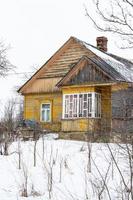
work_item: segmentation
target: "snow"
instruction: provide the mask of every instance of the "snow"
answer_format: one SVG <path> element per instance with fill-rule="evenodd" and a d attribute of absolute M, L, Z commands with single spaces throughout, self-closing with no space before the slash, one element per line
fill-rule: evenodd
<path fill-rule="evenodd" d="M 0 200 L 25 200 L 23 199 L 31 200 L 49 200 L 48 183 L 48 178 L 52 170 L 53 179 L 52 180 L 52 186 L 51 199 L 54 200 L 86 200 L 87 198 L 91 200 L 98 200 L 98 191 L 100 191 L 103 183 L 100 173 L 104 178 L 109 167 L 109 173 L 106 180 L 112 200 L 122 199 L 121 194 L 123 188 L 120 175 L 113 162 L 110 166 L 111 158 L 110 153 L 107 144 L 97 143 L 90 144 L 91 148 L 91 172 L 88 172 L 88 147 L 87 143 L 83 142 L 76 141 L 58 140 L 54 140 L 52 135 L 48 134 L 50 135 L 44 137 L 44 141 L 41 137 L 37 143 L 37 156 L 36 167 L 33 166 L 34 141 L 21 142 L 21 152 L 22 156 L 21 169 L 18 169 L 18 154 L 14 153 L 18 151 L 18 141 L 12 143 L 9 149 L 10 155 L 8 156 L 0 156 Z M 119 148 L 117 144 L 109 144 L 112 151 L 124 176 L 124 178 L 127 184 L 129 177 L 129 171 L 128 162 L 127 158 L 123 154 L 124 150 Z M 21 197 L 22 191 L 22 187 L 25 182 L 24 173 L 28 175 L 28 198 Z M 101 199 L 108 200 L 107 190 L 104 189 Z M 43 140 L 44 142 L 44 159 L 43 156 Z M 61 176 L 60 173 L 60 168 L 61 170 Z"/>
<path fill-rule="evenodd" d="M 129 67 L 115 59 L 107 54 L 99 50 L 91 45 L 87 44 L 88 43 L 83 42 L 83 45 L 94 53 L 99 57 L 101 58 L 108 64 L 118 72 L 124 77 L 126 81 L 133 82 L 133 70 L 128 69 L 128 68 Z"/>

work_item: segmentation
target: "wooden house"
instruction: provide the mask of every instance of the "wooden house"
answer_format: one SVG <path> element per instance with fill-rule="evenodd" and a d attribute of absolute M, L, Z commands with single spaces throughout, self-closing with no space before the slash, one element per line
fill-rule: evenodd
<path fill-rule="evenodd" d="M 70 38 L 46 63 L 17 91 L 24 96 L 24 119 L 33 119 L 39 121 L 45 129 L 70 133 L 82 132 L 84 133 L 89 131 L 98 132 L 110 132 L 112 125 L 112 94 L 116 91 L 129 89 L 133 82 L 133 64 L 127 60 L 114 55 L 107 53 L 107 37 L 98 37 L 96 47 L 80 40 L 74 37 L 70 37 Z"/>

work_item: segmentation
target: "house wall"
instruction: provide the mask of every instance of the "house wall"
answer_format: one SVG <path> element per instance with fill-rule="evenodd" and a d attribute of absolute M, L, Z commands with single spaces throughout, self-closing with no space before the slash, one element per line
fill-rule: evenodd
<path fill-rule="evenodd" d="M 111 101 L 111 86 L 105 86 L 100 88 L 101 96 L 101 133 L 109 133 L 111 130 L 112 113 L 111 104 L 112 104 Z M 98 87 L 97 90 L 99 90 Z"/>
<path fill-rule="evenodd" d="M 79 132 L 77 133 L 82 132 L 95 132 L 93 131 L 97 132 L 95 133 L 100 132 L 101 128 L 101 121 L 100 119 L 84 118 L 79 118 L 81 119 L 77 118 L 79 119 L 63 119 L 62 122 L 62 131 L 65 132 Z"/>
<path fill-rule="evenodd" d="M 35 80 L 34 81 L 30 86 L 31 87 L 27 87 L 24 91 L 24 95 L 27 94 L 34 94 L 41 93 L 39 94 L 43 93 L 47 93 L 58 92 L 60 91 L 58 87 L 56 87 L 56 84 L 62 79 L 59 77 L 57 78 L 44 78 L 46 79 L 39 78 Z"/>
<path fill-rule="evenodd" d="M 36 120 L 42 124 L 43 128 L 48 129 L 54 131 L 73 132 L 85 132 L 89 131 L 102 132 L 106 132 L 110 131 L 111 127 L 111 87 L 109 86 L 96 87 L 82 86 L 71 86 L 73 87 L 69 87 L 63 88 L 63 92 L 56 93 L 38 94 L 31 94 L 25 95 L 24 117 L 26 119 L 32 119 Z M 69 119 L 62 119 L 62 93 L 64 94 L 81 93 L 85 93 L 88 92 L 97 92 L 101 93 L 101 119 L 91 118 Z M 50 103 L 51 105 L 51 122 L 40 122 L 40 112 L 41 104 L 44 103 Z"/>
<path fill-rule="evenodd" d="M 111 128 L 111 86 L 94 87 L 84 86 L 75 86 L 73 87 L 67 87 L 63 88 L 63 94 L 81 93 L 90 92 L 97 92 L 101 93 L 101 118 L 89 118 L 71 119 L 63 119 L 62 122 L 61 130 L 65 132 L 88 132 L 86 131 L 92 132 L 90 131 L 97 132 L 110 132 Z"/>
<path fill-rule="evenodd" d="M 24 118 L 27 119 L 32 119 L 36 120 L 42 124 L 43 128 L 48 129 L 55 131 L 60 131 L 61 125 L 62 106 L 62 94 L 60 93 L 50 93 L 48 94 L 33 94 L 25 95 L 24 106 Z M 41 122 L 40 120 L 40 116 L 41 112 L 40 111 L 42 102 L 43 103 L 50 103 L 51 105 L 51 122 Z"/>
<path fill-rule="evenodd" d="M 128 89 L 129 85 L 129 84 L 125 82 L 126 83 L 118 83 L 112 86 L 112 92 L 116 92 L 122 90 L 126 89 L 124 90 Z"/>
<path fill-rule="evenodd" d="M 73 86 L 67 86 L 62 88 L 62 93 L 65 94 L 80 93 L 91 92 L 95 92 L 96 91 L 95 87 L 91 86 L 85 86 L 79 85 L 75 85 Z"/>
<path fill-rule="evenodd" d="M 112 131 L 116 133 L 133 133 L 133 87 L 128 87 L 130 88 L 124 89 L 124 88 L 120 90 L 116 91 L 115 90 L 112 94 Z"/>

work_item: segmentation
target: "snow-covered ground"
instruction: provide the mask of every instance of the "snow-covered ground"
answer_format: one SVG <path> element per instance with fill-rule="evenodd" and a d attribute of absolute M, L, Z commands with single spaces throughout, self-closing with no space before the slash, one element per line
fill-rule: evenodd
<path fill-rule="evenodd" d="M 108 200 L 108 199 L 115 200 L 128 199 L 128 189 L 125 189 L 123 182 L 124 180 L 126 185 L 130 186 L 130 174 L 129 165 L 124 144 L 121 149 L 117 144 L 110 144 L 111 152 L 109 150 L 107 144 L 95 143 L 89 145 L 85 142 L 61 140 L 55 140 L 48 136 L 43 141 L 41 137 L 37 143 L 36 159 L 36 167 L 33 166 L 34 162 L 34 141 L 21 142 L 21 169 L 18 169 L 18 153 L 14 153 L 18 151 L 18 142 L 13 142 L 9 149 L 10 155 L 8 156 L 0 156 L 0 200 L 21 200 L 25 199 L 30 200 L 47 200 L 51 197 L 52 200 L 95 200 L 99 199 Z M 26 179 L 27 177 L 28 197 L 22 197 L 23 190 L 26 184 Z M 89 162 L 89 149 L 91 149 L 91 162 Z M 115 158 L 114 162 L 110 153 L 112 152 Z M 115 160 L 119 167 L 119 168 L 116 167 Z M 122 171 L 122 177 L 120 174 Z"/>

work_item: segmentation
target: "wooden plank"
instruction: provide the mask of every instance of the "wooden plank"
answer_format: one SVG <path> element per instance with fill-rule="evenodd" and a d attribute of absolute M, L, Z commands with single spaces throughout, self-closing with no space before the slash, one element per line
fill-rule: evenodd
<path fill-rule="evenodd" d="M 60 91 L 58 90 L 60 89 L 55 86 L 60 79 L 61 79 L 59 76 L 59 78 L 43 79 L 38 79 L 35 81 L 34 82 L 31 86 L 31 87 L 24 90 L 24 92 L 25 94 L 32 93 L 49 92 L 51 92 Z"/>

